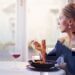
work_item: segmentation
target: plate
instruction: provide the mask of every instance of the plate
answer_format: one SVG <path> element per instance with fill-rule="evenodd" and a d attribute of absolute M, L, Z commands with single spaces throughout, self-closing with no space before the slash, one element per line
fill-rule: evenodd
<path fill-rule="evenodd" d="M 51 60 L 47 60 L 46 63 L 35 63 L 41 60 L 36 60 L 32 61 L 34 60 L 30 60 L 28 61 L 31 66 L 38 69 L 40 68 L 41 69 L 48 69 L 55 66 L 56 62 L 56 61 Z"/>
<path fill-rule="evenodd" d="M 55 72 L 59 70 L 61 69 L 55 67 L 47 68 L 42 68 L 44 69 L 40 68 L 36 68 L 30 65 L 27 65 L 27 69 L 31 71 L 35 71 L 46 72 Z"/>

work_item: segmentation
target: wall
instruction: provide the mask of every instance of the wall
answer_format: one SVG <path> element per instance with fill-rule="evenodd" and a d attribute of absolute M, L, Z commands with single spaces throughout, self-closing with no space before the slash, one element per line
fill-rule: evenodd
<path fill-rule="evenodd" d="M 59 35 L 58 29 L 57 26 L 57 19 L 56 19 L 58 16 L 59 9 L 68 1 L 66 0 L 53 0 L 55 1 L 51 0 L 27 0 L 26 11 L 26 22 L 27 32 L 27 36 L 28 42 L 31 40 L 39 40 L 37 41 L 44 39 L 46 39 L 47 43 L 47 45 L 54 45 Z"/>

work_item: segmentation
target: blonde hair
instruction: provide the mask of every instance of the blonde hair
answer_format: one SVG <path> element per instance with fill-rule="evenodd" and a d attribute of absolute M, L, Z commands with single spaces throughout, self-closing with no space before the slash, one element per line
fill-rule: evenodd
<path fill-rule="evenodd" d="M 72 18 L 75 19 L 75 3 L 71 3 L 69 4 L 68 4 L 64 7 L 62 11 L 64 15 L 68 18 Z"/>

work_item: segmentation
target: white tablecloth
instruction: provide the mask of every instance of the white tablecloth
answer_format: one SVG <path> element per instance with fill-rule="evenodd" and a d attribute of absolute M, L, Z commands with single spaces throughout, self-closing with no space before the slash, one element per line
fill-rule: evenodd
<path fill-rule="evenodd" d="M 61 70 L 53 72 L 43 72 L 31 71 L 26 68 L 27 63 L 23 62 L 13 62 L 7 61 L 5 62 L 1 61 L 0 64 L 0 75 L 65 75 L 65 71 L 61 69 Z"/>

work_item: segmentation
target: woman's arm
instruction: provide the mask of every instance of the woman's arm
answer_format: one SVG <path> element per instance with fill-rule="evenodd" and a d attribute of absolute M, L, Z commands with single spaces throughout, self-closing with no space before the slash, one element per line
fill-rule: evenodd
<path fill-rule="evenodd" d="M 60 41 L 57 41 L 57 42 L 54 49 L 50 52 L 47 54 L 46 55 L 46 60 L 57 60 L 58 57 L 62 55 L 62 47 Z"/>
<path fill-rule="evenodd" d="M 46 60 L 56 60 L 58 57 L 56 55 L 57 50 L 55 49 L 52 50 L 52 51 L 47 54 L 46 55 Z"/>
<path fill-rule="evenodd" d="M 40 51 L 42 58 L 43 56 L 46 61 L 47 60 L 57 60 L 58 57 L 61 56 L 62 52 L 62 48 L 61 44 L 63 44 L 59 41 L 57 41 L 57 42 L 54 49 L 50 52 L 47 54 L 46 53 L 41 44 L 36 41 L 34 41 L 33 44 L 36 50 Z M 44 57 L 44 53 L 45 53 L 45 57 Z M 43 51 L 44 51 L 44 52 L 43 53 Z"/>

